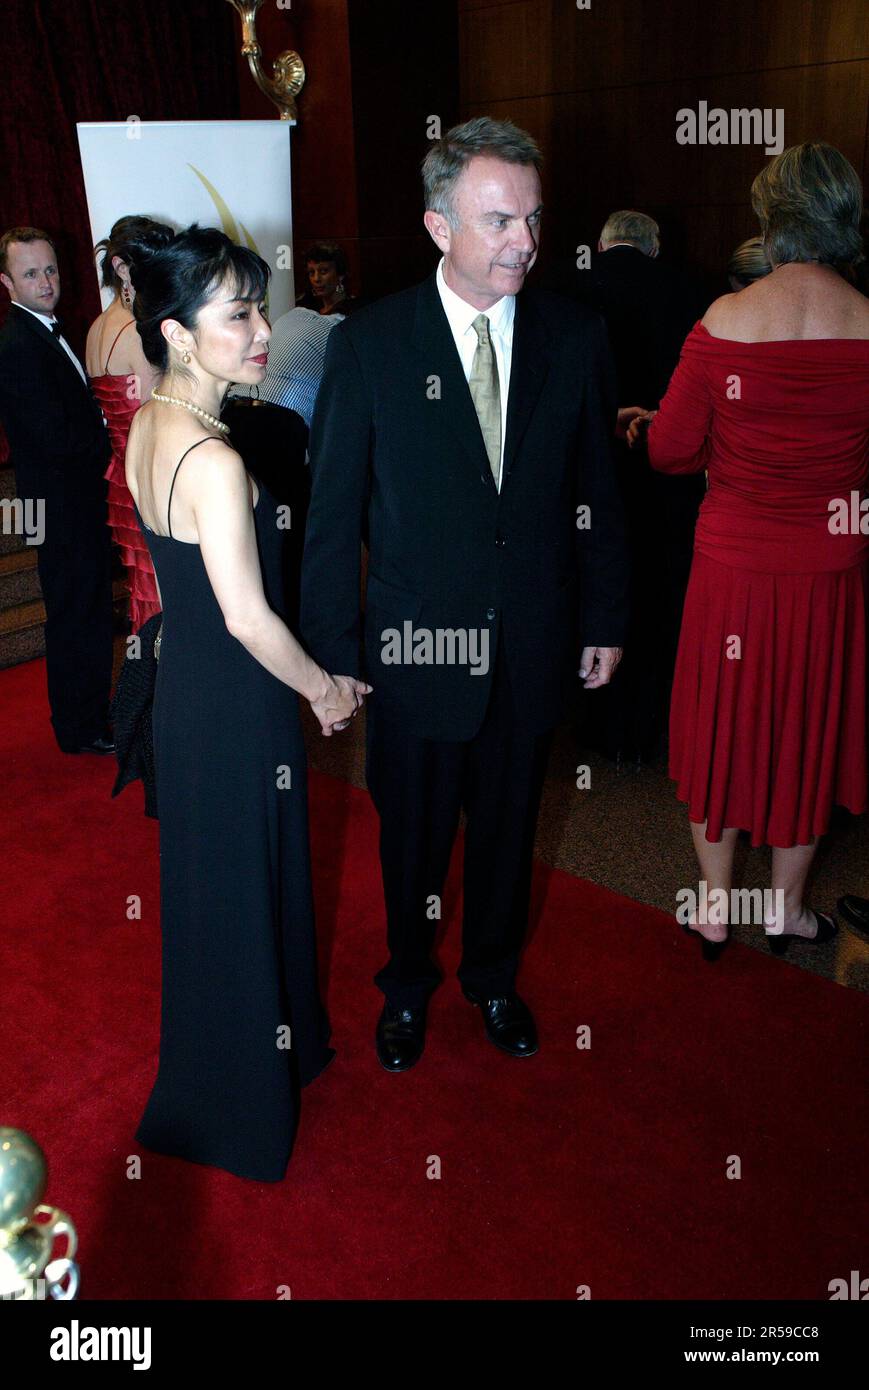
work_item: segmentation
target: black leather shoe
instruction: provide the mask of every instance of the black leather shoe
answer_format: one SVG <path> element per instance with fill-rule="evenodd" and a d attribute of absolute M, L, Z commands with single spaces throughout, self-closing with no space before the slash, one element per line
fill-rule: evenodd
<path fill-rule="evenodd" d="M 379 1062 L 389 1072 L 400 1072 L 408 1069 L 418 1062 L 424 1050 L 426 1018 L 426 1006 L 414 1009 L 393 1007 L 387 1001 L 378 1021 L 376 1033 L 376 1049 Z"/>
<path fill-rule="evenodd" d="M 842 916 L 850 923 L 864 932 L 869 932 L 869 899 L 850 894 L 842 897 L 838 900 L 837 907 Z"/>
<path fill-rule="evenodd" d="M 487 1037 L 498 1047 L 513 1056 L 522 1057 L 534 1055 L 538 1050 L 538 1039 L 534 1019 L 527 1005 L 514 993 L 486 998 L 479 997 L 464 989 L 464 996 L 474 1005 L 481 1008 Z"/>
<path fill-rule="evenodd" d="M 707 938 L 695 928 L 683 923 L 683 930 L 686 934 L 700 937 L 701 951 L 704 960 L 711 962 L 718 960 L 730 941 L 730 935 L 719 941 L 712 941 Z"/>
<path fill-rule="evenodd" d="M 81 753 L 108 754 L 115 752 L 115 744 L 111 735 L 101 736 L 86 744 L 73 746 L 60 745 L 63 752 L 72 754 Z"/>
<path fill-rule="evenodd" d="M 833 918 L 825 914 L 815 911 L 814 915 L 817 923 L 817 929 L 815 937 L 806 937 L 791 933 L 769 936 L 767 940 L 772 953 L 778 956 L 785 955 L 792 940 L 798 940 L 809 945 L 822 944 L 833 939 L 838 933 L 838 927 Z"/>

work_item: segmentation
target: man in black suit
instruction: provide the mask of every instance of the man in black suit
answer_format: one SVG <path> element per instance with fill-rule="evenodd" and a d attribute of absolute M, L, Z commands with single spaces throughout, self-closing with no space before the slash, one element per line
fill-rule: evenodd
<path fill-rule="evenodd" d="M 656 407 L 666 389 L 688 332 L 707 307 L 698 285 L 684 272 L 660 257 L 660 227 L 651 216 L 631 209 L 612 213 L 604 225 L 589 269 L 575 271 L 576 296 L 603 315 L 611 339 L 621 406 L 650 402 Z"/>
<path fill-rule="evenodd" d="M 623 440 L 616 445 L 616 470 L 627 520 L 632 576 L 631 618 L 625 663 L 618 680 L 598 702 L 580 698 L 584 731 L 608 756 L 642 760 L 656 754 L 667 726 L 670 693 L 683 605 L 692 558 L 695 521 L 705 492 L 705 476 L 666 477 L 651 468 L 643 450 L 629 450 Z M 575 271 L 576 297 L 603 316 L 613 351 L 620 407 L 658 408 L 688 332 L 707 307 L 701 288 L 685 273 L 659 259 L 660 233 L 656 220 L 637 210 L 612 212 L 601 231 L 597 253 L 589 269 Z"/>
<path fill-rule="evenodd" d="M 430 957 L 447 867 L 462 808 L 466 815 L 462 990 L 482 1011 L 489 1039 L 516 1057 L 538 1051 L 534 1019 L 514 987 L 527 922 L 535 825 L 552 731 L 577 670 L 591 689 L 607 683 L 619 659 L 626 616 L 626 564 L 620 505 L 610 460 L 618 402 L 601 318 L 558 296 L 522 288 L 536 256 L 541 213 L 540 152 L 531 137 L 508 122 L 477 118 L 447 132 L 424 159 L 425 226 L 443 254 L 438 270 L 421 284 L 363 309 L 332 330 L 312 428 L 312 491 L 302 576 L 302 631 L 317 659 L 335 672 L 360 672 L 360 536 L 369 544 L 369 568 L 364 629 L 366 679 L 374 686 L 368 710 L 366 779 L 381 820 L 381 853 L 390 959 L 374 979 L 387 999 L 376 1030 L 381 1065 L 396 1072 L 415 1064 L 423 1049 L 427 998 L 441 978 Z"/>
<path fill-rule="evenodd" d="M 0 419 L 7 435 L 19 498 L 43 510 L 43 538 L 38 547 L 38 571 L 46 611 L 45 644 L 49 703 L 56 740 L 63 751 L 109 753 L 114 748 L 107 722 L 112 670 L 112 616 L 111 549 L 104 476 L 110 455 L 110 442 L 99 406 L 93 397 L 84 370 L 68 344 L 54 313 L 61 289 L 54 248 L 45 231 L 21 226 L 0 236 L 0 278 L 13 300 L 0 333 Z"/>

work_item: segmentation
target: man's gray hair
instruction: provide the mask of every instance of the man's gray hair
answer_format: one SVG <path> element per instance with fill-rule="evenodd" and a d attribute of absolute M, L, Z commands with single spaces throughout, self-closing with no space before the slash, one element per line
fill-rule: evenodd
<path fill-rule="evenodd" d="M 660 230 L 656 221 L 648 215 L 632 210 L 622 210 L 610 214 L 600 234 L 600 239 L 603 243 L 626 242 L 634 246 L 645 254 L 650 255 L 659 250 L 660 243 L 659 236 Z"/>
<path fill-rule="evenodd" d="M 521 165 L 532 165 L 540 171 L 544 158 L 533 137 L 509 121 L 479 116 L 454 127 L 432 145 L 422 162 L 422 171 L 425 208 L 441 214 L 455 231 L 459 222 L 454 203 L 454 191 L 456 182 L 471 159 L 476 156 L 486 156 Z"/>

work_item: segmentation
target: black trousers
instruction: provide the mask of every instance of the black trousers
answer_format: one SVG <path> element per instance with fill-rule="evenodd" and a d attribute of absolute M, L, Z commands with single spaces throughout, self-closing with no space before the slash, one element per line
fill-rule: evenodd
<path fill-rule="evenodd" d="M 457 978 L 468 991 L 492 997 L 513 989 L 528 918 L 534 836 L 552 734 L 531 735 L 515 723 L 502 633 L 498 642 L 490 701 L 482 727 L 471 741 L 432 741 L 407 735 L 399 723 L 378 710 L 376 696 L 367 704 L 367 782 L 381 822 L 380 853 L 386 906 L 389 959 L 374 981 L 395 1007 L 420 1007 L 442 978 L 430 955 L 440 916 L 433 909 L 433 899 L 440 902 L 462 808 L 466 814 L 462 956 Z"/>
<path fill-rule="evenodd" d="M 44 629 L 48 693 L 52 724 L 58 744 L 63 748 L 78 748 L 106 731 L 112 674 L 112 624 L 111 538 L 107 517 L 106 488 L 101 479 L 81 488 L 53 488 L 40 491 L 38 479 L 18 480 L 19 496 L 45 499 L 45 529 L 43 542 L 37 548 L 38 571 L 46 613 Z"/>
<path fill-rule="evenodd" d="M 673 477 L 655 473 L 644 457 L 634 454 L 621 442 L 616 449 L 617 474 L 626 520 L 631 562 L 630 624 L 625 641 L 625 654 L 613 683 L 593 692 L 578 688 L 577 702 L 580 747 L 595 747 L 609 757 L 650 758 L 662 751 L 667 732 L 671 690 L 684 602 L 693 554 L 694 530 L 699 507 L 705 494 L 704 474 Z"/>

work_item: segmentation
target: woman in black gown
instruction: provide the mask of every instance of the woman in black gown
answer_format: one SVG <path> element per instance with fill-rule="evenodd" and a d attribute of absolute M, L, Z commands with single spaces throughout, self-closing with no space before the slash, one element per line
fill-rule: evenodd
<path fill-rule="evenodd" d="M 126 477 L 155 567 L 164 614 L 153 714 L 157 796 L 159 813 L 163 991 L 158 1075 L 136 1136 L 143 1146 L 262 1181 L 278 1181 L 285 1175 L 298 1119 L 299 1091 L 332 1060 L 329 1019 L 319 998 L 309 855 L 305 754 L 296 691 L 310 701 L 325 735 L 346 725 L 371 687 L 346 677 L 333 678 L 307 656 L 283 621 L 280 513 L 272 495 L 247 473 L 217 417 L 230 382 L 258 383 L 265 375 L 270 327 L 260 311 L 269 273 L 265 262 L 218 231 L 194 226 L 155 249 L 143 246 L 132 260 L 136 320 L 147 359 L 163 372 L 151 399 L 135 416 L 126 454 Z"/>

